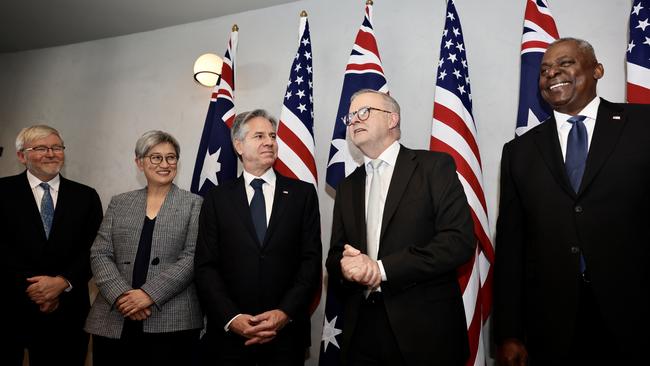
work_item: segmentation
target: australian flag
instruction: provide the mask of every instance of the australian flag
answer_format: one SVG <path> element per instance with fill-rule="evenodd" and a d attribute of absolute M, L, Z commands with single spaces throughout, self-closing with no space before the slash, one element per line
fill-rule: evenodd
<path fill-rule="evenodd" d="M 356 169 L 360 164 L 351 153 L 350 146 L 346 140 L 346 127 L 342 118 L 349 112 L 350 98 L 356 91 L 368 88 L 388 93 L 388 88 L 381 62 L 372 24 L 372 4 L 367 3 L 365 9 L 365 16 L 356 38 L 345 73 L 343 86 L 331 143 L 326 176 L 327 184 L 335 190 L 339 182 L 346 176 Z M 357 154 L 356 158 L 362 158 Z"/>
<path fill-rule="evenodd" d="M 230 131 L 235 117 L 234 99 L 235 79 L 235 55 L 237 47 L 238 29 L 234 24 L 223 62 L 221 78 L 213 90 L 198 150 L 191 185 L 191 192 L 204 196 L 210 189 L 223 182 L 234 179 L 237 173 L 237 158 L 231 143 Z"/>
<path fill-rule="evenodd" d="M 387 83 L 381 63 L 372 23 L 372 1 L 367 1 L 365 9 L 365 16 L 356 38 L 345 73 L 343 86 L 329 154 L 326 181 L 331 188 L 336 189 L 338 183 L 357 168 L 359 164 L 352 155 L 346 137 L 346 127 L 342 118 L 349 112 L 350 98 L 356 91 L 368 88 L 388 93 Z M 340 346 L 343 320 L 342 315 L 342 305 L 330 286 L 328 287 L 319 363 L 320 366 L 341 365 Z M 363 159 L 358 151 L 358 158 Z"/>
<path fill-rule="evenodd" d="M 515 134 L 519 136 L 549 118 L 551 114 L 551 110 L 547 103 L 541 97 L 538 86 L 541 60 L 549 44 L 556 40 L 559 36 L 555 23 L 550 11 L 547 0 L 527 0 L 523 28 L 521 51 L 521 67 L 519 103 Z"/>

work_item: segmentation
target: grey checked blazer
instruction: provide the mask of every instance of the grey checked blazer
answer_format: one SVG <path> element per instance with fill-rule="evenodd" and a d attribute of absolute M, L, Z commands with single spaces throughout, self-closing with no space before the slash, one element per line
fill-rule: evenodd
<path fill-rule="evenodd" d="M 150 262 L 146 283 L 140 288 L 153 298 L 152 315 L 144 321 L 143 328 L 145 333 L 158 333 L 203 328 L 203 317 L 193 282 L 194 272 L 193 264 L 198 226 L 198 219 L 203 198 L 173 185 L 164 202 L 157 216 L 153 234 Z M 124 318 L 114 305 L 120 295 L 131 289 L 133 267 L 146 212 L 146 188 L 125 193 L 112 198 L 91 250 L 91 267 L 99 292 L 86 321 L 85 330 L 89 333 L 111 338 L 120 338 L 124 322 Z"/>

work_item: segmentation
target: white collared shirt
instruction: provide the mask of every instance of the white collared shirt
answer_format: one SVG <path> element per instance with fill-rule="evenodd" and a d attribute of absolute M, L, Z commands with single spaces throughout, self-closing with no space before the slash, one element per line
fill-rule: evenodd
<path fill-rule="evenodd" d="M 41 211 L 41 203 L 44 193 L 44 189 L 39 185 L 43 182 L 35 176 L 28 170 L 27 175 L 28 181 L 36 202 L 39 212 Z M 54 207 L 56 208 L 58 198 L 58 194 L 60 185 L 60 176 L 58 173 L 54 178 L 47 182 L 50 186 L 50 195 L 51 195 Z"/>
<path fill-rule="evenodd" d="M 383 160 L 379 168 L 380 179 L 380 203 L 379 203 L 381 215 L 377 227 L 372 229 L 377 230 L 377 237 L 379 237 L 381 229 L 384 209 L 388 191 L 394 170 L 397 158 L 400 150 L 400 146 L 399 142 L 395 141 L 379 155 L 377 159 Z M 368 208 L 368 202 L 371 184 L 373 176 L 373 170 L 371 164 L 372 159 L 364 155 L 364 165 L 366 170 L 365 193 L 365 216 L 367 220 Z M 377 260 L 381 272 L 382 280 L 386 281 L 387 277 L 381 260 Z"/>
<path fill-rule="evenodd" d="M 266 214 L 267 227 L 269 223 L 273 205 L 276 182 L 276 176 L 274 170 L 270 167 L 266 172 L 259 177 L 253 175 L 245 170 L 243 172 L 245 187 L 249 206 L 254 194 L 254 188 L 250 184 L 253 179 L 260 178 L 264 180 L 265 182 L 262 187 L 263 194 L 264 194 Z"/>
<path fill-rule="evenodd" d="M 566 121 L 573 116 L 555 111 L 553 111 L 556 122 L 556 126 L 563 158 L 564 161 L 566 158 L 567 142 L 570 131 L 573 125 Z M 588 136 L 588 151 L 590 147 L 597 116 L 598 110 L 600 103 L 600 97 L 595 97 L 592 101 L 585 106 L 578 114 L 587 117 L 583 122 L 586 128 Z"/>

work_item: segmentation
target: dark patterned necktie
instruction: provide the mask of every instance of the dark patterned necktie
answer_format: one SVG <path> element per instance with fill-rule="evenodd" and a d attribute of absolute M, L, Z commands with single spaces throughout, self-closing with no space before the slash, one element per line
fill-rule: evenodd
<path fill-rule="evenodd" d="M 50 233 L 53 219 L 54 211 L 54 206 L 52 197 L 50 193 L 50 185 L 44 182 L 39 184 L 44 191 L 44 193 L 41 202 L 41 216 L 46 236 L 48 239 Z"/>
<path fill-rule="evenodd" d="M 265 234 L 267 227 L 266 212 L 265 201 L 262 187 L 265 181 L 262 179 L 257 178 L 252 180 L 250 184 L 254 190 L 254 194 L 250 203 L 251 216 L 260 245 L 263 245 Z"/>

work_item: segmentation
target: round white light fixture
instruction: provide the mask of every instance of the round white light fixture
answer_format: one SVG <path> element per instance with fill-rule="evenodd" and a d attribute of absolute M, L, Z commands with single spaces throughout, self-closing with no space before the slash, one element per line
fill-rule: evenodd
<path fill-rule="evenodd" d="M 215 54 L 210 53 L 206 53 L 197 58 L 194 65 L 194 79 L 201 84 L 208 87 L 212 87 L 216 85 L 220 77 L 223 63 L 222 59 Z"/>

